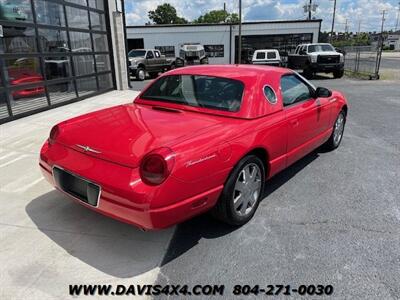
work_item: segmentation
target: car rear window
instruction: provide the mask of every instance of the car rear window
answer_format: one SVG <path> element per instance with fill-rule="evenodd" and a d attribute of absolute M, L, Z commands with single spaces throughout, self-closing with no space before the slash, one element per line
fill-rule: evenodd
<path fill-rule="evenodd" d="M 205 108 L 235 112 L 240 109 L 243 92 L 244 88 L 244 84 L 240 81 L 219 77 L 196 75 L 170 75 L 161 77 L 148 88 L 141 96 L 142 99 L 159 101 L 176 103 L 196 107 L 201 107 Z"/>
<path fill-rule="evenodd" d="M 267 54 L 267 58 L 270 59 L 275 59 L 276 57 L 276 53 L 274 52 L 268 52 Z"/>
<path fill-rule="evenodd" d="M 256 55 L 256 59 L 265 59 L 265 52 L 258 52 Z"/>

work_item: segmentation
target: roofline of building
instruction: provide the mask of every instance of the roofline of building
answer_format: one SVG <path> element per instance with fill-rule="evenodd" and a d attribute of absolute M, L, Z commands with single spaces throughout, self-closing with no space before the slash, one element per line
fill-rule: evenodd
<path fill-rule="evenodd" d="M 238 23 L 198 23 L 200 24 L 194 23 L 190 23 L 188 24 L 161 24 L 139 25 L 130 25 L 125 27 L 128 28 L 146 28 L 179 27 L 183 27 L 204 26 L 219 26 L 234 25 L 238 25 Z M 287 23 L 321 23 L 323 19 L 315 19 L 311 20 L 280 20 L 260 21 L 256 21 L 242 22 L 242 25 L 261 24 Z"/>

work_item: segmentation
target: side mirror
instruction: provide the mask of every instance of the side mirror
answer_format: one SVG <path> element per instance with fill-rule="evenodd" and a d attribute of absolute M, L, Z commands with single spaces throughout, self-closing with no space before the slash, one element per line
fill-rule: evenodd
<path fill-rule="evenodd" d="M 332 93 L 329 89 L 322 87 L 318 87 L 315 92 L 315 98 L 326 98 L 331 96 L 332 94 Z"/>

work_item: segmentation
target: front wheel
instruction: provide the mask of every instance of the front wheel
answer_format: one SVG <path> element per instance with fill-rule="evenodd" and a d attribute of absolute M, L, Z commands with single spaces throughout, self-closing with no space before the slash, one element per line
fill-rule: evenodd
<path fill-rule="evenodd" d="M 345 111 L 342 110 L 339 114 L 337 118 L 333 127 L 333 130 L 331 135 L 327 142 L 324 145 L 327 150 L 333 150 L 337 148 L 340 144 L 343 137 L 344 130 L 346 119 L 346 115 Z"/>
<path fill-rule="evenodd" d="M 247 223 L 253 216 L 258 206 L 261 199 L 264 186 L 265 176 L 265 170 L 262 162 L 256 155 L 248 155 L 239 161 L 228 178 L 217 204 L 211 213 L 218 219 L 228 224 L 238 226 Z"/>
<path fill-rule="evenodd" d="M 334 71 L 333 74 L 334 78 L 339 78 L 343 77 L 344 73 L 344 70 L 336 70 L 338 71 Z"/>
<path fill-rule="evenodd" d="M 142 68 L 138 68 L 136 74 L 136 79 L 140 81 L 141 81 L 145 80 L 146 74 L 145 70 Z"/>

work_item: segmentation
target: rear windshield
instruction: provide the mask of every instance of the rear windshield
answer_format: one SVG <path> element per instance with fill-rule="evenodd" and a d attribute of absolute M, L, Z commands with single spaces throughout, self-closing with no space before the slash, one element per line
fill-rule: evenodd
<path fill-rule="evenodd" d="M 243 82 L 226 78 L 195 75 L 171 75 L 160 78 L 147 89 L 141 96 L 142 99 L 176 103 L 196 107 L 201 107 L 205 108 L 235 112 L 240 109 L 242 96 L 244 88 Z"/>

